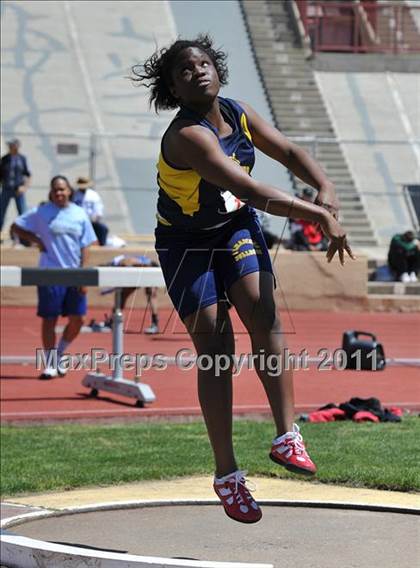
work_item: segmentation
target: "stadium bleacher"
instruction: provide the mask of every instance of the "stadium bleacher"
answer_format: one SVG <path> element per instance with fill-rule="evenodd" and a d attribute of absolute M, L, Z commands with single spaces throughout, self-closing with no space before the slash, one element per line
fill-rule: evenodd
<path fill-rule="evenodd" d="M 418 184 L 420 173 L 420 107 L 418 103 L 420 35 L 418 29 L 420 6 L 414 2 L 387 3 L 344 2 L 330 3 L 317 0 L 290 2 L 244 0 L 241 4 L 267 93 L 270 100 L 277 126 L 291 137 L 295 136 L 320 162 L 335 182 L 341 203 L 341 216 L 354 248 L 369 257 L 370 271 L 386 262 L 388 245 L 393 234 L 417 227 L 404 186 Z M 418 285 L 408 287 L 369 282 L 371 298 L 388 298 L 419 293 Z M 294 178 L 295 189 L 301 189 L 305 185 Z"/>

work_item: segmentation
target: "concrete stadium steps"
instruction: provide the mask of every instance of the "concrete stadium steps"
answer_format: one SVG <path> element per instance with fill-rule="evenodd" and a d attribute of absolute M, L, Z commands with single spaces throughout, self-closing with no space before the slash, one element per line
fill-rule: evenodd
<path fill-rule="evenodd" d="M 308 103 L 296 104 L 292 111 L 294 116 L 298 117 L 307 113 L 310 112 L 313 117 L 320 117 L 324 118 L 325 109 L 316 102 L 314 103 Z M 273 104 L 273 108 L 278 112 L 280 116 L 285 115 L 290 115 L 290 105 L 286 103 L 276 102 L 276 104 Z"/>
<path fill-rule="evenodd" d="M 388 295 L 407 296 L 405 295 L 414 296 L 420 296 L 420 283 L 412 283 L 406 284 L 399 282 L 368 282 L 368 293 L 378 295 Z"/>
<path fill-rule="evenodd" d="M 419 313 L 420 299 L 418 295 L 406 294 L 399 295 L 395 294 L 372 294 L 367 295 L 367 309 L 372 312 L 406 312 L 404 313 L 412 312 Z"/>
<path fill-rule="evenodd" d="M 368 261 L 368 273 L 369 281 L 374 271 L 381 266 L 382 266 L 387 263 L 387 259 L 383 258 L 369 258 Z"/>
<path fill-rule="evenodd" d="M 351 228 L 356 232 L 359 230 L 363 232 L 364 230 L 363 222 L 359 223 L 358 220 L 350 219 L 346 219 L 346 217 L 341 216 L 341 221 L 344 227 L 348 230 Z"/>
<path fill-rule="evenodd" d="M 336 190 L 339 197 L 341 201 L 345 201 L 352 200 L 352 198 L 357 198 L 356 201 L 361 201 L 360 194 L 349 184 L 347 184 L 338 178 L 333 178 L 336 183 Z M 300 191 L 308 185 L 302 182 L 298 182 L 300 183 L 296 183 L 296 189 Z"/>
<path fill-rule="evenodd" d="M 363 228 L 363 224 L 365 221 L 365 219 L 360 219 L 360 224 L 358 219 L 359 218 L 346 215 L 346 212 L 341 211 L 340 216 L 341 219 L 344 225 L 344 226 L 351 225 L 358 228 Z"/>
<path fill-rule="evenodd" d="M 361 236 L 365 237 L 366 236 L 366 232 L 362 224 L 357 223 L 351 221 L 347 221 L 346 219 L 342 217 L 341 219 L 341 223 L 348 233 L 352 232 L 355 236 Z"/>
<path fill-rule="evenodd" d="M 319 96 L 311 90 L 305 92 L 297 90 L 288 91 L 280 87 L 272 90 L 278 91 L 274 94 L 276 95 L 273 99 L 273 106 L 276 102 L 283 103 L 296 103 L 301 104 L 304 102 L 317 104 L 320 100 Z"/>
<path fill-rule="evenodd" d="M 253 46 L 263 81 L 274 115 L 277 127 L 289 137 L 298 137 L 314 135 L 325 138 L 335 138 L 335 132 L 326 108 L 310 63 L 306 60 L 303 49 L 299 47 L 293 22 L 286 3 L 275 0 L 242 0 L 241 4 L 250 34 L 250 40 Z M 317 144 L 315 157 L 335 182 L 342 209 L 342 214 L 350 242 L 355 246 L 375 246 L 377 242 L 362 201 L 338 143 L 331 144 Z M 300 190 L 306 185 L 294 178 L 295 190 Z M 313 144 L 300 143 L 311 153 Z"/>
<path fill-rule="evenodd" d="M 404 300 L 408 297 L 413 298 L 418 298 L 420 295 L 420 282 L 406 284 L 401 282 L 388 282 L 372 281 L 373 274 L 379 267 L 387 264 L 387 258 L 368 258 L 368 296 L 374 298 L 400 298 Z"/>

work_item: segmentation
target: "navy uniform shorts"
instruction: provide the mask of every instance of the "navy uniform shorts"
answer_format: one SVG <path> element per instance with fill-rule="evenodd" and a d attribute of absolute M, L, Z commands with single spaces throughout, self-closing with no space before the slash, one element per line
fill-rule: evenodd
<path fill-rule="evenodd" d="M 169 295 L 177 311 L 182 319 L 198 310 L 226 299 L 230 287 L 242 277 L 250 273 L 264 271 L 273 273 L 271 261 L 259 222 L 255 211 L 245 206 L 230 222 L 220 228 L 193 232 L 177 231 L 170 227 L 159 226 L 156 230 L 156 248 Z"/>
<path fill-rule="evenodd" d="M 74 287 L 66 287 L 57 285 L 55 286 L 42 286 L 38 287 L 38 308 L 37 315 L 42 318 L 55 318 L 61 315 L 63 316 L 78 315 L 85 315 L 87 310 L 87 300 L 86 295 L 79 292 L 78 288 Z"/>

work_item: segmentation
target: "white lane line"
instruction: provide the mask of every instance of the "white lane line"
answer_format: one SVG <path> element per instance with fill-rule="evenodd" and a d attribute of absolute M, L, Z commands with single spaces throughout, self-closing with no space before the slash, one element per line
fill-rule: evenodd
<path fill-rule="evenodd" d="M 47 416 L 45 417 L 60 415 L 64 416 L 71 415 L 84 415 L 131 414 L 137 413 L 140 417 L 143 414 L 151 414 L 158 415 L 162 413 L 170 414 L 174 412 L 182 412 L 186 413 L 193 412 L 197 412 L 202 413 L 198 405 L 194 407 L 173 407 L 145 408 L 139 409 L 134 407 L 129 409 L 121 409 L 117 410 L 113 409 L 83 410 L 42 411 L 26 412 L 4 412 L 0 414 L 2 418 L 37 416 Z M 261 411 L 269 411 L 269 404 L 264 405 L 237 405 L 233 407 L 233 412 L 241 411 L 246 411 L 250 413 Z M 416 402 L 392 402 L 382 402 L 383 407 L 397 406 L 416 409 L 420 407 L 420 401 Z M 298 409 L 314 410 L 319 408 L 325 403 L 321 402 L 317 404 L 304 404 L 296 405 Z"/>
<path fill-rule="evenodd" d="M 0 358 L 0 365 L 36 365 L 36 357 L 32 355 L 2 355 Z M 191 363 L 195 363 L 197 357 L 193 356 L 185 356 L 181 359 L 176 356 L 169 356 L 159 354 L 159 361 L 163 361 L 168 365 L 179 365 L 181 361 L 184 364 Z M 389 366 L 420 366 L 420 358 L 387 358 L 385 363 Z M 154 355 L 150 355 L 142 354 L 142 366 L 146 367 L 151 363 L 155 362 Z M 308 357 L 304 363 L 317 364 L 327 362 L 324 357 Z M 81 353 L 72 355 L 72 362 L 76 362 L 80 359 Z M 302 362 L 302 369 L 296 368 L 296 370 L 306 370 Z M 109 358 L 107 355 L 102 362 L 105 363 Z M 57 326 L 56 331 L 59 332 L 62 328 Z M 83 360 L 90 361 L 90 356 Z M 84 330 L 87 334 L 88 329 Z M 88 371 L 93 369 L 84 369 Z M 343 372 L 340 368 L 339 372 Z M 185 368 L 185 371 L 190 370 Z M 344 371 L 349 370 L 344 368 Z M 338 370 L 333 368 L 331 370 Z"/>
<path fill-rule="evenodd" d="M 74 410 L 52 411 L 19 412 L 1 413 L 1 417 L 20 416 L 29 416 L 58 415 L 74 415 L 95 414 L 136 413 L 153 413 L 185 412 L 200 411 L 200 407 L 198 405 L 194 407 L 166 407 L 154 409 L 150 408 L 143 408 L 140 410 L 134 407 L 129 409 L 114 410 L 110 409 L 86 410 Z M 266 405 L 252 406 L 253 409 L 264 410 L 269 408 L 268 404 Z M 246 409 L 251 407 L 245 406 L 237 406 L 232 410 L 239 409 Z"/>

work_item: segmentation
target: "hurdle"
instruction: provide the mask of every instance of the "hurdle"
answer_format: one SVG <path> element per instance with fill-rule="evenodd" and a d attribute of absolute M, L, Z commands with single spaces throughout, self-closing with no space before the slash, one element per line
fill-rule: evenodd
<path fill-rule="evenodd" d="M 164 287 L 165 285 L 161 269 L 157 267 L 103 267 L 70 269 L 48 268 L 29 268 L 13 266 L 1 266 L 1 287 L 8 287 L 59 285 L 63 286 L 104 287 L 111 287 L 115 288 L 114 298 L 112 332 L 112 346 L 115 357 L 111 376 L 95 371 L 90 372 L 82 379 L 82 385 L 91 389 L 90 396 L 97 397 L 100 391 L 105 391 L 136 399 L 136 406 L 143 407 L 145 403 L 155 402 L 156 397 L 151 387 L 144 383 L 125 379 L 123 375 L 122 357 L 124 353 L 124 341 L 123 332 L 124 318 L 121 306 L 121 288 L 134 287 Z"/>

